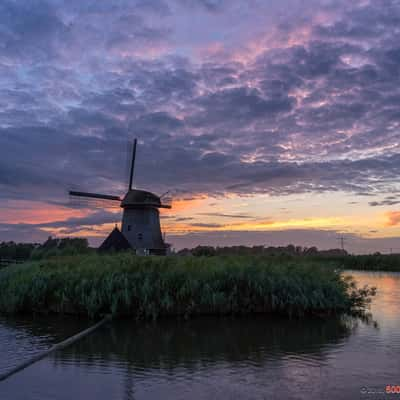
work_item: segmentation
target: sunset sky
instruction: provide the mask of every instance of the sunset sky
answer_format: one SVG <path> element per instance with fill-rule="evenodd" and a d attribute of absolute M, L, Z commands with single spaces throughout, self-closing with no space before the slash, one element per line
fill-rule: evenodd
<path fill-rule="evenodd" d="M 159 194 L 171 190 L 174 208 L 162 212 L 162 224 L 168 240 L 177 248 L 201 244 L 224 245 L 285 245 L 290 243 L 323 248 L 339 247 L 338 236 L 346 237 L 346 248 L 353 252 L 400 251 L 400 1 L 281 0 L 121 0 L 117 1 L 55 0 L 0 1 L 0 240 L 43 241 L 49 236 L 86 236 L 94 246 L 100 243 L 122 216 L 119 207 L 101 208 L 88 204 L 70 202 L 68 189 L 122 195 L 127 189 L 129 144 L 135 136 L 139 139 L 135 178 L 136 186 Z"/>

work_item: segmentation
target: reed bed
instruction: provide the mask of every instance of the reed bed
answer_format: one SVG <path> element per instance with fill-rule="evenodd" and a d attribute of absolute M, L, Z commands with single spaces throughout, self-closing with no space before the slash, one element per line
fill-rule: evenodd
<path fill-rule="evenodd" d="M 128 252 L 110 255 L 85 255 L 49 259 L 11 267 L 0 271 L 0 312 L 9 313 L 59 312 L 84 314 L 93 317 L 108 313 L 131 316 L 137 319 L 156 319 L 161 316 L 181 316 L 186 318 L 200 314 L 229 314 L 278 313 L 293 317 L 312 315 L 325 316 L 335 314 L 359 312 L 365 310 L 374 294 L 374 288 L 357 288 L 351 277 L 345 277 L 338 270 L 326 267 L 320 262 L 285 261 L 267 260 L 261 257 L 137 257 Z"/>
<path fill-rule="evenodd" d="M 400 254 L 395 254 L 389 255 L 375 254 L 373 255 L 366 255 L 348 256 L 342 257 L 336 261 L 340 261 L 343 268 L 348 269 L 357 270 L 380 271 L 396 272 L 400 272 Z"/>

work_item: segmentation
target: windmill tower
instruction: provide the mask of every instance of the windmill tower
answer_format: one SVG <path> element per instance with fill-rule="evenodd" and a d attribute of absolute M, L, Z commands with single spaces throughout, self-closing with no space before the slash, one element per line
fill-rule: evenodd
<path fill-rule="evenodd" d="M 136 251 L 137 254 L 149 255 L 150 254 L 165 255 L 168 247 L 164 242 L 161 230 L 159 212 L 159 208 L 171 208 L 170 204 L 162 203 L 162 198 L 150 192 L 133 188 L 133 180 L 136 154 L 137 138 L 134 141 L 129 181 L 128 190 L 123 198 L 117 196 L 93 193 L 70 191 L 71 196 L 90 199 L 97 199 L 109 201 L 116 201 L 120 202 L 120 206 L 123 210 L 122 223 L 122 228 L 120 232 L 116 227 L 106 239 L 100 247 L 100 249 L 106 250 L 113 247 L 124 248 L 130 248 Z"/>

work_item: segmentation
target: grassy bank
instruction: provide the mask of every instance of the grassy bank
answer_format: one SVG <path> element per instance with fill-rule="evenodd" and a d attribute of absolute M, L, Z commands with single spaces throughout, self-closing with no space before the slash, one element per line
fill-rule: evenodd
<path fill-rule="evenodd" d="M 400 272 L 400 255 L 395 254 L 391 255 L 386 255 L 378 254 L 376 255 L 366 255 L 348 256 L 333 258 L 331 260 L 338 264 L 343 268 L 346 269 L 358 270 L 381 271 L 387 271 Z"/>
<path fill-rule="evenodd" d="M 136 257 L 128 253 L 110 255 L 91 255 L 56 258 L 11 267 L 0 271 L 0 312 L 68 312 L 86 314 L 93 317 L 104 313 L 127 314 L 137 318 L 152 319 L 166 315 L 181 315 L 187 317 L 196 314 L 245 314 L 257 312 L 272 312 L 292 316 L 336 314 L 364 309 L 373 293 L 371 289 L 357 289 L 351 279 L 343 278 L 340 273 L 319 263 L 305 262 L 299 260 L 287 261 L 269 260 L 259 257 Z"/>

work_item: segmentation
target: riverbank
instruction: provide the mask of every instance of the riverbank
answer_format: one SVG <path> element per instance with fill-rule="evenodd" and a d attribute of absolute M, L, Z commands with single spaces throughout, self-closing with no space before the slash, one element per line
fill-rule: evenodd
<path fill-rule="evenodd" d="M 344 269 L 366 271 L 377 271 L 396 272 L 400 272 L 400 255 L 396 254 L 373 254 L 369 255 L 352 255 L 336 257 L 333 257 L 330 259 Z"/>
<path fill-rule="evenodd" d="M 80 314 L 96 317 L 107 313 L 128 315 L 138 319 L 155 319 L 161 316 L 181 316 L 186 318 L 198 314 L 231 314 L 274 313 L 297 317 L 308 315 L 328 315 L 357 312 L 366 308 L 375 290 L 366 288 L 358 289 L 353 280 L 333 268 L 328 268 L 321 262 L 294 260 L 275 260 L 256 257 L 137 257 L 129 253 L 108 255 L 85 255 L 55 258 L 13 266 L 0 271 L 0 313 L 45 313 L 50 312 Z"/>

